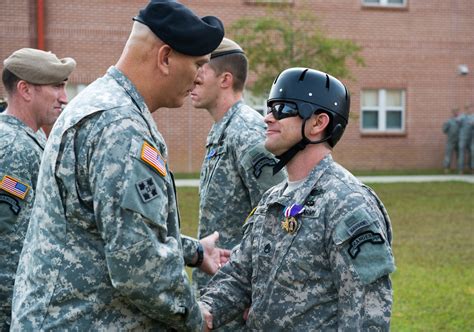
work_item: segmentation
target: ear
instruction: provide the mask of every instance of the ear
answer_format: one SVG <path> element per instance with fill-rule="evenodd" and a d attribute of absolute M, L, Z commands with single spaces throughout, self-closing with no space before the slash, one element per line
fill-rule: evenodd
<path fill-rule="evenodd" d="M 159 47 L 157 56 L 156 61 L 157 61 L 156 65 L 160 72 L 161 72 L 165 75 L 168 75 L 170 71 L 170 59 L 172 55 L 173 51 L 170 46 L 169 46 L 165 44 L 160 47 Z"/>
<path fill-rule="evenodd" d="M 232 87 L 233 83 L 233 76 L 232 74 L 228 72 L 225 72 L 220 75 L 221 77 L 221 87 L 223 88 L 227 88 Z"/>
<path fill-rule="evenodd" d="M 17 88 L 17 92 L 24 100 L 28 101 L 31 101 L 32 99 L 33 86 L 27 82 L 23 80 L 19 80 L 17 83 L 16 90 Z"/>
<path fill-rule="evenodd" d="M 330 120 L 330 116 L 325 113 L 321 113 L 319 114 L 313 115 L 310 119 L 310 134 L 313 135 L 318 135 L 323 133 L 329 124 Z"/>

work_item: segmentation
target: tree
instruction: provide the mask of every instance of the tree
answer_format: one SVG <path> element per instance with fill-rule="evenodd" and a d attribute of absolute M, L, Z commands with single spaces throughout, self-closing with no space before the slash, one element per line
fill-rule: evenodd
<path fill-rule="evenodd" d="M 358 65 L 364 65 L 363 59 L 360 55 L 361 47 L 350 40 L 329 38 L 317 27 L 318 19 L 313 15 L 305 13 L 296 14 L 291 10 L 276 15 L 271 11 L 264 17 L 238 19 L 230 28 L 230 33 L 235 41 L 244 49 L 249 60 L 249 70 L 255 74 L 256 79 L 248 88 L 255 96 L 267 94 L 275 77 L 283 70 L 290 67 L 307 67 L 326 72 L 340 79 L 345 78 L 352 78 L 347 64 L 347 60 L 352 60 Z"/>

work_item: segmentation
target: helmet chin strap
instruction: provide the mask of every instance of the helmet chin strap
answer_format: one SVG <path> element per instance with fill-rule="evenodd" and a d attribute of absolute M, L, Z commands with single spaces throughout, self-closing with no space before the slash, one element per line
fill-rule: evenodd
<path fill-rule="evenodd" d="M 280 171 L 298 152 L 303 150 L 308 144 L 318 144 L 326 141 L 330 139 L 333 135 L 329 135 L 323 139 L 315 141 L 311 141 L 305 136 L 304 131 L 307 118 L 305 119 L 302 125 L 302 139 L 288 150 L 279 156 L 275 157 L 280 160 L 278 162 L 273 168 L 273 176 Z"/>

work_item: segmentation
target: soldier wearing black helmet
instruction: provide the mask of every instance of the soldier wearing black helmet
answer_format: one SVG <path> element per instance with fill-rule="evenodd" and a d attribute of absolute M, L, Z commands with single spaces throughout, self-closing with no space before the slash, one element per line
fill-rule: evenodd
<path fill-rule="evenodd" d="M 350 95 L 344 84 L 326 73 L 304 68 L 292 68 L 284 71 L 275 79 L 267 102 L 268 110 L 265 120 L 268 126 L 265 147 L 279 158 L 275 172 L 286 166 L 289 182 L 279 184 L 268 191 L 245 223 L 243 240 L 233 251 L 229 262 L 214 276 L 201 299 L 208 327 L 215 328 L 243 312 L 250 306 L 246 323 L 250 330 L 268 331 L 273 330 L 311 331 L 340 330 L 389 330 L 392 299 L 392 290 L 389 275 L 395 269 L 391 243 L 391 226 L 387 211 L 375 193 L 332 159 L 331 151 L 340 139 L 347 125 L 350 105 Z"/>

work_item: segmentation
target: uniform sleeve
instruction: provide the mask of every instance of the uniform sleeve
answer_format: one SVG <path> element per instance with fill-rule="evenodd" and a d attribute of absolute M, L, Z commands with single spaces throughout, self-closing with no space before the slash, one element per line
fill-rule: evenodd
<path fill-rule="evenodd" d="M 336 225 L 331 237 L 329 247 L 329 254 L 336 287 L 338 291 L 338 329 L 343 330 L 351 329 L 365 331 L 373 329 L 388 331 L 390 326 L 390 321 L 392 298 L 392 290 L 389 275 L 395 269 L 393 257 L 387 232 L 384 228 L 385 223 L 381 212 L 370 208 L 362 201 L 357 199 L 358 202 L 351 201 L 352 210 L 341 207 L 332 217 Z M 351 211 L 343 215 L 339 215 L 340 211 Z"/>
<path fill-rule="evenodd" d="M 99 228 L 105 244 L 106 262 L 112 284 L 117 290 L 147 316 L 164 323 L 178 330 L 200 331 L 202 320 L 201 314 L 185 271 L 177 220 L 173 220 L 174 198 L 166 169 L 160 168 L 162 160 L 153 155 L 153 149 L 158 151 L 151 141 L 139 133 L 139 129 L 132 124 L 117 123 L 108 127 L 101 135 L 90 155 L 90 184 L 94 196 L 93 201 Z M 144 151 L 152 155 L 151 164 L 144 161 L 142 155 L 145 142 L 149 145 L 149 149 Z"/>
<path fill-rule="evenodd" d="M 0 180 L 1 184 L 0 195 L 0 234 L 2 235 L 15 232 L 18 226 L 16 222 L 20 215 L 28 214 L 34 201 L 34 197 L 40 161 L 38 156 L 31 151 L 25 150 L 23 144 L 19 148 L 18 144 L 14 144 L 2 148 L 0 155 L 1 164 L 0 171 Z M 17 188 L 17 190 L 8 189 L 12 186 Z"/>
<path fill-rule="evenodd" d="M 213 316 L 213 325 L 215 329 L 233 320 L 237 317 L 242 316 L 245 309 L 250 307 L 251 301 L 252 250 L 252 231 L 253 223 L 249 220 L 245 226 L 245 233 L 241 243 L 232 250 L 230 260 L 216 273 L 203 291 L 200 300 L 210 311 Z"/>
<path fill-rule="evenodd" d="M 264 144 L 265 136 L 261 133 L 249 131 L 244 137 L 241 137 L 235 148 L 237 152 L 235 157 L 239 162 L 239 166 L 238 171 L 248 191 L 251 200 L 252 206 L 256 206 L 265 192 L 270 188 L 284 180 L 286 176 L 283 170 L 273 176 L 273 167 L 277 162 L 275 156 L 265 149 Z"/>
<path fill-rule="evenodd" d="M 13 290 L 13 286 L 18 263 L 34 200 L 37 174 L 39 166 L 39 157 L 33 152 L 26 149 L 27 145 L 20 142 L 15 142 L 10 145 L 6 146 L 0 144 L 0 264 L 0 297 L 2 300 L 0 304 L 0 321 L 8 315 L 8 321 L 11 314 L 11 305 Z"/>
<path fill-rule="evenodd" d="M 194 258 L 199 244 L 199 240 L 196 239 L 188 236 L 183 235 L 182 238 L 183 255 L 184 259 L 186 265 L 192 264 L 193 258 Z"/>

